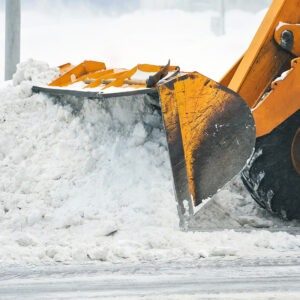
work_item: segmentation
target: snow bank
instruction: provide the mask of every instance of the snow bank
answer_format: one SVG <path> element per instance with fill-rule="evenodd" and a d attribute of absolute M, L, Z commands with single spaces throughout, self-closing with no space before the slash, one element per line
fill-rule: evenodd
<path fill-rule="evenodd" d="M 227 230 L 212 232 L 180 232 L 178 226 L 178 219 L 172 186 L 171 173 L 164 134 L 159 113 L 148 106 L 144 97 L 122 98 L 97 103 L 87 99 L 68 105 L 55 104 L 55 99 L 41 94 L 32 94 L 29 87 L 34 83 L 44 83 L 52 80 L 58 69 L 51 69 L 45 64 L 31 60 L 21 64 L 12 82 L 0 89 L 0 242 L 0 263 L 37 263 L 103 261 L 117 261 L 125 259 L 138 261 L 153 260 L 196 259 L 210 257 L 244 257 L 267 256 L 298 255 L 300 248 L 300 236 L 294 236 L 287 233 L 272 233 L 265 231 L 244 233 Z M 219 222 L 217 212 L 225 211 L 235 228 L 267 227 L 281 224 L 270 216 L 265 219 L 267 213 L 259 209 L 246 193 L 239 182 L 235 181 L 217 194 L 207 205 L 213 203 L 220 208 L 203 214 L 209 217 L 199 220 L 204 228 L 225 228 L 229 223 Z"/>

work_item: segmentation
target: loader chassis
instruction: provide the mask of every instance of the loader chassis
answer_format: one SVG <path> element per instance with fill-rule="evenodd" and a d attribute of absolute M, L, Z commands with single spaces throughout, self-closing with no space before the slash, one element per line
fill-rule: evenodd
<path fill-rule="evenodd" d="M 300 0 L 274 0 L 267 14 L 248 49 L 244 55 L 224 77 L 221 82 L 241 95 L 251 109 L 255 122 L 257 139 L 254 154 L 242 173 L 243 182 L 253 197 L 261 206 L 285 219 L 300 219 L 300 199 L 299 150 L 300 106 L 300 45 Z"/>

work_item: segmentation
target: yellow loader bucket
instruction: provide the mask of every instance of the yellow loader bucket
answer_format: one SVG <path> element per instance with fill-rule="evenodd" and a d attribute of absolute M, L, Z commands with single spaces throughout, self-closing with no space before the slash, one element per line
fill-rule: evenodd
<path fill-rule="evenodd" d="M 198 205 L 205 199 L 216 193 L 218 189 L 239 173 L 252 153 L 255 143 L 255 126 L 251 112 L 247 104 L 239 95 L 199 73 L 190 73 L 177 77 L 158 87 L 164 124 L 167 138 L 179 215 L 182 222 L 193 213 L 193 207 Z M 186 199 L 188 206 L 184 203 Z"/>

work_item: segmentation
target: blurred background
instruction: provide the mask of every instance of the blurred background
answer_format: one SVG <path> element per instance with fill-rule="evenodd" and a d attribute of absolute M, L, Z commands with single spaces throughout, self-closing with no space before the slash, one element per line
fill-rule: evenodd
<path fill-rule="evenodd" d="M 180 65 L 182 70 L 189 71 L 196 70 L 218 80 L 223 74 L 245 51 L 257 29 L 272 0 L 138 0 L 21 0 L 22 5 L 21 30 L 21 62 L 31 58 L 45 61 L 54 66 L 69 62 L 75 64 L 87 59 L 102 61 L 106 62 L 107 66 L 130 67 L 139 63 L 165 64 L 170 57 L 172 64 Z M 5 0 L 0 0 L 0 80 L 4 79 L 5 33 Z"/>
<path fill-rule="evenodd" d="M 126 13 L 141 9 L 179 9 L 189 11 L 200 11 L 210 9 L 215 9 L 218 4 L 218 0 L 22 0 L 23 8 L 25 9 L 42 8 L 46 9 L 60 7 L 73 7 L 77 5 L 84 6 L 90 9 L 99 9 L 106 13 L 115 14 L 119 14 Z M 241 9 L 256 12 L 270 5 L 273 0 L 223 0 L 227 9 Z M 0 0 L 0 4 L 4 7 L 5 0 Z"/>

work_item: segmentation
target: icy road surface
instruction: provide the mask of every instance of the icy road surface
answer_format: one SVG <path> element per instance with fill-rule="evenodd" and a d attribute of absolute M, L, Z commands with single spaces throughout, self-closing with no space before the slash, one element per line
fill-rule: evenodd
<path fill-rule="evenodd" d="M 7 267 L 0 270 L 0 294 L 2 300 L 11 299 L 111 299 L 225 299 L 300 299 L 300 258 L 287 260 L 217 260 L 180 263 L 128 264 L 74 265 L 29 267 Z"/>

